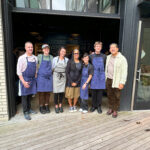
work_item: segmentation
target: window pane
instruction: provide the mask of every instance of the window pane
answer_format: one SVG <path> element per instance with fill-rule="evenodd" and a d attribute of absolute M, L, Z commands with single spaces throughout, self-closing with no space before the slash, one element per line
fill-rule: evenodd
<path fill-rule="evenodd" d="M 53 0 L 52 3 L 52 9 L 55 10 L 66 10 L 66 0 Z"/>
<path fill-rule="evenodd" d="M 118 13 L 119 1 L 120 0 L 100 0 L 99 3 L 99 12 L 104 13 L 111 13 L 109 14 L 113 13 L 111 14 Z"/>
<path fill-rule="evenodd" d="M 144 28 L 143 33 L 143 37 L 141 53 L 141 67 L 140 65 L 141 70 L 140 79 L 138 83 L 137 101 L 142 102 L 149 102 L 150 100 L 150 63 L 149 59 L 150 55 L 150 28 Z"/>
<path fill-rule="evenodd" d="M 39 8 L 42 9 L 50 9 L 50 0 L 39 0 Z"/>
<path fill-rule="evenodd" d="M 35 8 L 46 9 L 50 9 L 50 0 L 16 0 L 16 7 L 25 8 Z"/>
<path fill-rule="evenodd" d="M 25 8 L 25 4 L 24 0 L 16 0 L 16 7 Z"/>
<path fill-rule="evenodd" d="M 80 12 L 85 11 L 85 0 L 53 0 L 52 3 L 52 8 L 53 10 L 57 10 L 72 11 L 79 11 Z"/>
<path fill-rule="evenodd" d="M 97 13 L 97 9 L 98 5 L 97 4 L 97 0 L 88 0 L 88 12 L 93 12 Z"/>

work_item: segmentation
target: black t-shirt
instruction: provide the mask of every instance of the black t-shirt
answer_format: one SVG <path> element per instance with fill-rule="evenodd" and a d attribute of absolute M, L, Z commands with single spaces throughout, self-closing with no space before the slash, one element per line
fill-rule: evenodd
<path fill-rule="evenodd" d="M 73 82 L 78 84 L 77 85 L 76 87 L 80 87 L 81 76 L 82 70 L 82 66 L 83 68 L 82 62 L 76 63 L 72 60 L 69 60 L 67 64 L 66 70 L 67 82 L 67 87 L 72 87 L 72 84 Z"/>
<path fill-rule="evenodd" d="M 93 65 L 89 63 L 90 64 L 86 65 L 84 63 L 83 67 L 88 67 L 88 75 L 93 75 L 94 73 L 94 69 Z"/>

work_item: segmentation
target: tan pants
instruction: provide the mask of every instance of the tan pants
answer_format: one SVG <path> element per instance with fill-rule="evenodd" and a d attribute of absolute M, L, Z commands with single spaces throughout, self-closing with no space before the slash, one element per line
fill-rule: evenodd
<path fill-rule="evenodd" d="M 117 111 L 120 105 L 120 100 L 121 90 L 117 88 L 112 88 L 112 84 L 113 80 L 111 79 L 107 79 L 106 83 L 107 93 L 108 100 L 109 108 L 115 111 Z"/>
<path fill-rule="evenodd" d="M 70 99 L 77 98 L 75 99 L 79 98 L 80 94 L 80 87 L 67 87 L 66 89 L 65 96 L 66 98 Z"/>

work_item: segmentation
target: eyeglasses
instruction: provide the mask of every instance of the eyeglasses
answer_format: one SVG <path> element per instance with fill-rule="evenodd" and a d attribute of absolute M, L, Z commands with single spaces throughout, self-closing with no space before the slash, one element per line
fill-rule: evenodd
<path fill-rule="evenodd" d="M 79 55 L 79 53 L 74 53 L 74 55 Z"/>

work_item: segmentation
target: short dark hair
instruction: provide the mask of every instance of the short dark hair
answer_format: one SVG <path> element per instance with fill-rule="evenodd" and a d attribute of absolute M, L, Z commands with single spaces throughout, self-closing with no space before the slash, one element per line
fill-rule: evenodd
<path fill-rule="evenodd" d="M 118 49 L 119 47 L 117 43 L 116 43 L 112 43 L 111 42 L 110 47 L 113 45 L 115 45 Z"/>
<path fill-rule="evenodd" d="M 83 58 L 89 56 L 88 53 L 84 53 L 83 56 Z"/>

